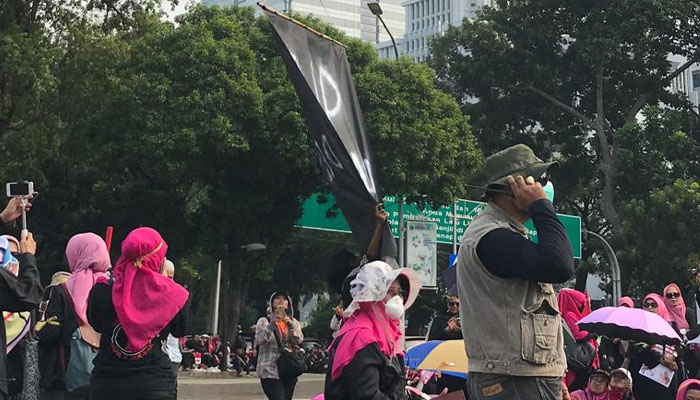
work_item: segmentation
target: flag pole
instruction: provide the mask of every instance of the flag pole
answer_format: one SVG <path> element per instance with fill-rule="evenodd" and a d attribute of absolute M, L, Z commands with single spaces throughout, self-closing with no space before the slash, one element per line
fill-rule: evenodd
<path fill-rule="evenodd" d="M 330 41 L 346 49 L 346 45 L 302 23 L 284 14 L 280 13 L 273 9 L 265 5 L 261 2 L 258 2 L 257 5 L 266 11 L 276 15 L 304 28 L 318 36 Z"/>

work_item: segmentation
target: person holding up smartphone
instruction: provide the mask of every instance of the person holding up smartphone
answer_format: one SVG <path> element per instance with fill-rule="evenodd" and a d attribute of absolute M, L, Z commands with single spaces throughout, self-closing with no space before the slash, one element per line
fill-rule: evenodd
<path fill-rule="evenodd" d="M 14 312 L 30 311 L 36 308 L 42 300 L 43 290 L 40 283 L 35 254 L 36 254 L 37 245 L 31 232 L 24 231 L 21 236 L 18 257 L 19 267 L 16 274 L 7 268 L 0 268 L 0 310 Z M 0 323 L 0 399 L 7 399 L 8 391 L 6 375 L 6 338 L 5 325 Z M 2 219 L 6 217 L 4 210 Z M 4 223 L 9 221 L 3 219 Z"/>
<path fill-rule="evenodd" d="M 553 189 L 546 172 L 553 163 L 545 163 L 526 145 L 518 144 L 492 155 L 485 160 L 484 167 L 488 183 L 486 195 L 487 205 L 480 215 L 472 221 L 463 237 L 457 260 L 457 284 L 465 345 L 469 358 L 468 390 L 470 399 L 476 400 L 497 398 L 527 400 L 552 400 L 561 398 L 561 379 L 566 368 L 566 359 L 563 346 L 562 320 L 559 314 L 557 297 L 552 284 L 566 282 L 574 273 L 572 248 L 564 227 L 559 221 L 552 205 Z M 538 244 L 529 240 L 524 223 L 532 218 L 538 236 Z"/>
<path fill-rule="evenodd" d="M 256 326 L 256 342 L 260 346 L 258 356 L 256 371 L 261 380 L 263 391 L 269 400 L 291 400 L 298 379 L 281 376 L 278 369 L 277 361 L 280 356 L 279 346 L 286 348 L 301 345 L 303 338 L 301 324 L 293 316 L 293 307 L 291 297 L 285 292 L 279 291 L 272 294 L 270 298 L 270 313 L 269 318 L 263 317 L 258 320 Z"/>

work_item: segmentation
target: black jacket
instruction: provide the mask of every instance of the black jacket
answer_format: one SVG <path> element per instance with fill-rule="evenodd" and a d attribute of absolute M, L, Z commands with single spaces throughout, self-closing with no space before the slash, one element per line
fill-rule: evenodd
<path fill-rule="evenodd" d="M 671 383 L 667 388 L 639 374 L 639 372 L 643 364 L 650 368 L 656 367 L 660 362 L 662 358 L 660 354 L 653 350 L 649 344 L 638 342 L 640 343 L 631 343 L 627 353 L 630 360 L 630 371 L 633 377 L 633 387 L 634 397 L 638 400 L 673 400 L 678 387 L 678 372 L 675 373 Z"/>
<path fill-rule="evenodd" d="M 382 353 L 375 342 L 358 351 L 351 362 L 345 366 L 340 377 L 335 380 L 330 379 L 335 352 L 343 337 L 339 337 L 336 341 L 329 355 L 328 370 L 326 375 L 324 395 L 326 400 L 398 400 L 406 398 L 403 360 L 398 358 L 390 359 Z"/>
<path fill-rule="evenodd" d="M 92 288 L 88 301 L 88 307 L 87 314 L 89 323 L 96 331 L 101 333 L 100 348 L 94 362 L 94 367 L 91 378 L 91 398 L 105 398 L 110 395 L 126 399 L 148 398 L 148 393 L 158 392 L 167 393 L 174 399 L 176 395 L 176 377 L 173 373 L 169 356 L 162 351 L 162 345 L 169 333 L 176 337 L 183 337 L 189 329 L 190 321 L 189 301 L 185 305 L 160 334 L 151 341 L 152 347 L 141 354 L 127 359 L 123 359 L 123 354 L 113 349 L 113 335 L 119 340 L 124 340 L 119 332 L 115 333 L 118 325 L 116 313 L 112 299 L 112 281 L 108 284 L 98 283 Z"/>
<path fill-rule="evenodd" d="M 41 374 L 40 387 L 49 390 L 65 390 L 65 371 L 70 354 L 71 335 L 78 326 L 76 315 L 64 284 L 48 287 L 46 298 L 48 302 L 45 314 L 46 319 L 56 317 L 55 322 L 45 324 L 37 333 L 39 341 L 39 366 Z"/>
<path fill-rule="evenodd" d="M 461 330 L 456 332 L 450 332 L 446 331 L 447 324 L 450 319 L 454 317 L 459 317 L 458 313 L 457 315 L 452 315 L 448 313 L 444 313 L 435 316 L 432 321 L 430 327 L 428 334 L 428 340 L 448 340 L 463 339 L 463 336 Z"/>
<path fill-rule="evenodd" d="M 4 311 L 20 312 L 21 311 L 30 311 L 37 307 L 41 300 L 43 292 L 39 278 L 39 273 L 37 267 L 36 258 L 30 254 L 21 254 L 19 257 L 20 266 L 18 276 L 16 277 L 4 268 L 0 268 L 0 309 Z M 6 362 L 6 337 L 5 326 L 3 322 L 0 329 L 0 399 L 7 399 Z"/>

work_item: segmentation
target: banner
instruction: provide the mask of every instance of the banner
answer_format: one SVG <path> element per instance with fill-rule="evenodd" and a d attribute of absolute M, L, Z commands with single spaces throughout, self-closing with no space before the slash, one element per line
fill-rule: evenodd
<path fill-rule="evenodd" d="M 407 234 L 406 255 L 406 267 L 415 271 L 421 279 L 424 287 L 437 287 L 436 275 L 437 267 L 437 225 L 435 222 L 413 221 L 406 221 Z"/>
<path fill-rule="evenodd" d="M 274 37 L 300 101 L 303 115 L 315 146 L 321 171 L 350 227 L 355 240 L 363 251 L 367 249 L 375 230 L 375 207 L 383 198 L 378 186 L 362 115 L 344 47 L 295 21 L 261 6 L 271 24 Z M 396 245 L 388 225 L 384 227 L 381 255 L 396 258 L 397 252 Z"/>

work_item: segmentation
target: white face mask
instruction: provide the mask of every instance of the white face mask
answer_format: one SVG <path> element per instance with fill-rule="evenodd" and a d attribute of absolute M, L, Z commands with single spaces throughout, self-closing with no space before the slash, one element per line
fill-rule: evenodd
<path fill-rule="evenodd" d="M 404 313 L 404 307 L 403 300 L 400 296 L 396 295 L 389 300 L 385 305 L 385 311 L 387 315 L 392 319 L 397 319 L 401 318 Z"/>

